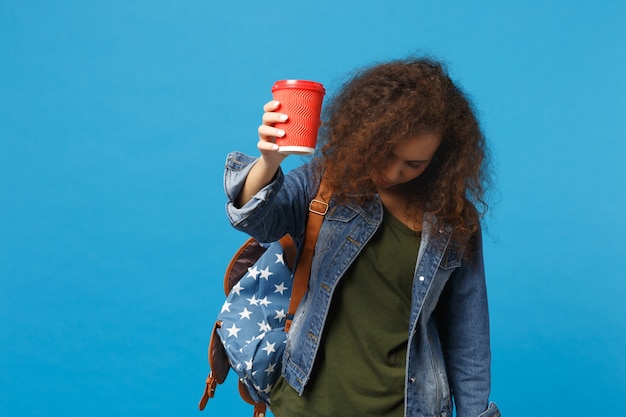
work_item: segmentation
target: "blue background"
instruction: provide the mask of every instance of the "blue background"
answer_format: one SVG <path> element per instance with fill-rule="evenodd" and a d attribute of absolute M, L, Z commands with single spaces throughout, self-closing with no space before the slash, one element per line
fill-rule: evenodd
<path fill-rule="evenodd" d="M 236 1 L 0 1 L 0 416 L 200 416 L 196 408 L 208 369 L 206 353 L 210 327 L 223 301 L 221 278 L 226 261 L 245 237 L 226 224 L 221 173 L 226 152 L 236 149 L 256 155 L 256 129 L 273 81 L 287 77 L 322 81 L 332 94 L 353 68 L 421 51 L 446 60 L 453 77 L 472 95 L 494 153 L 497 191 L 487 223 L 486 263 L 491 304 L 493 343 L 493 397 L 507 416 L 620 414 L 626 394 L 626 255 L 626 195 L 624 159 L 626 152 L 626 3 L 619 1 L 404 1 L 394 0 Z M 233 374 L 210 402 L 205 415 L 250 415 L 251 409 L 239 400 Z M 290 158 L 288 168 L 303 162 L 298 156 Z"/>

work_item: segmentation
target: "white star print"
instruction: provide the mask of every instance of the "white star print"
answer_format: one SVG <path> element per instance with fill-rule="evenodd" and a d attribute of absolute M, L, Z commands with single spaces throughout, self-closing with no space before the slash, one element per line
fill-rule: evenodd
<path fill-rule="evenodd" d="M 266 345 L 262 350 L 266 351 L 268 356 L 273 352 L 275 352 L 275 347 L 274 349 L 275 343 L 271 343 L 271 344 L 267 341 L 266 340 Z"/>
<path fill-rule="evenodd" d="M 276 364 L 274 364 L 270 363 L 268 367 L 263 371 L 266 372 L 268 376 L 269 375 L 275 372 L 275 368 Z"/>
<path fill-rule="evenodd" d="M 280 293 L 282 296 L 283 294 L 283 292 L 289 288 L 285 286 L 283 281 L 282 283 L 278 285 L 274 285 L 276 289 L 275 289 L 274 293 Z"/>
<path fill-rule="evenodd" d="M 253 360 L 251 358 L 249 361 L 245 361 L 246 369 L 247 371 L 252 370 L 252 364 Z"/>
<path fill-rule="evenodd" d="M 250 320 L 250 314 L 251 316 L 252 312 L 248 311 L 246 307 L 244 307 L 244 309 L 242 312 L 238 313 L 240 315 L 240 319 L 245 319 L 243 318 Z"/>
<path fill-rule="evenodd" d="M 229 332 L 228 337 L 232 337 L 233 335 L 236 339 L 238 336 L 238 332 L 242 329 L 235 327 L 237 326 L 233 323 L 232 327 L 225 329 Z"/>
<path fill-rule="evenodd" d="M 281 254 L 276 254 L 274 255 L 278 258 L 277 259 L 275 263 L 282 263 L 280 264 L 285 265 L 285 263 L 283 253 L 279 253 Z"/>
<path fill-rule="evenodd" d="M 266 296 L 262 299 L 258 300 L 258 302 L 261 306 L 262 305 L 266 307 L 270 305 L 272 302 L 268 300 L 267 296 Z"/>
<path fill-rule="evenodd" d="M 269 276 L 272 275 L 273 275 L 273 273 L 269 271 L 269 267 L 267 267 L 261 271 L 260 272 L 260 277 L 266 280 L 267 281 L 269 280 Z"/>
<path fill-rule="evenodd" d="M 238 282 L 235 284 L 236 285 L 232 287 L 231 292 L 235 293 L 238 295 L 240 295 L 240 291 L 244 289 L 246 289 L 240 285 L 240 282 Z"/>
<path fill-rule="evenodd" d="M 259 325 L 259 331 L 262 332 L 266 332 L 271 330 L 271 326 L 264 320 L 264 321 L 256 324 Z"/>
<path fill-rule="evenodd" d="M 255 264 L 252 268 L 248 268 L 248 275 L 252 277 L 255 281 L 256 280 L 259 273 L 259 272 L 256 265 Z"/>
<path fill-rule="evenodd" d="M 223 305 L 221 311 L 221 313 L 226 312 L 224 311 L 230 312 L 230 306 L 233 304 L 226 301 Z"/>
<path fill-rule="evenodd" d="M 275 310 L 276 314 L 277 315 L 273 318 L 275 319 L 279 321 L 279 322 L 286 318 L 286 314 L 284 309 L 280 309 L 282 310 Z"/>
<path fill-rule="evenodd" d="M 258 306 L 259 302 L 260 301 L 256 299 L 256 295 L 254 295 L 250 298 L 247 298 L 247 301 L 248 299 L 250 305 L 253 305 Z"/>

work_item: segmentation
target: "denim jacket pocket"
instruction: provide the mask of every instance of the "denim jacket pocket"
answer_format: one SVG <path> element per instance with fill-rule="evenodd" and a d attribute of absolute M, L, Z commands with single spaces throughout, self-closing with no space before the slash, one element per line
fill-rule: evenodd
<path fill-rule="evenodd" d="M 355 218 L 358 214 L 358 212 L 349 206 L 345 206 L 333 205 L 331 201 L 331 206 L 325 218 L 331 221 L 337 221 L 346 223 L 350 221 Z"/>
<path fill-rule="evenodd" d="M 437 304 L 442 291 L 455 269 L 459 268 L 462 264 L 463 249 L 456 246 L 448 246 L 445 250 L 438 268 L 436 274 L 435 278 L 424 301 L 425 305 L 432 307 Z"/>
<path fill-rule="evenodd" d="M 331 205 L 326 215 L 318 237 L 318 243 L 316 247 L 316 255 L 319 255 L 330 249 L 331 245 L 336 244 L 337 233 L 341 233 L 341 229 L 345 229 L 345 226 L 358 216 L 358 212 L 346 206 L 341 206 Z"/>
<path fill-rule="evenodd" d="M 448 270 L 460 267 L 461 266 L 463 253 L 464 252 L 463 248 L 454 246 L 450 246 L 445 249 L 439 268 L 444 270 Z"/>

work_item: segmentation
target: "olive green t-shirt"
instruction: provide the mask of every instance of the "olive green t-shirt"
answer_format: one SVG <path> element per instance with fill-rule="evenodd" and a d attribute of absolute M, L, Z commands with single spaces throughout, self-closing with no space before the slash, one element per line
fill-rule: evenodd
<path fill-rule="evenodd" d="M 413 278 L 420 241 L 420 236 L 386 211 L 381 227 L 342 279 L 333 296 L 325 331 L 310 380 L 301 396 L 281 377 L 271 392 L 271 410 L 277 417 L 354 416 L 365 417 L 369 416 L 402 417 L 404 412 L 404 398 L 406 363 L 406 353 Z"/>

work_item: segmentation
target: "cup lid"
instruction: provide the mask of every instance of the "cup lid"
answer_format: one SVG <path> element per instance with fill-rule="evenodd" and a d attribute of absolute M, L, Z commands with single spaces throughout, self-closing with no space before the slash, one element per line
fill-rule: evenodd
<path fill-rule="evenodd" d="M 282 80 L 276 81 L 272 88 L 272 92 L 278 89 L 293 88 L 298 88 L 314 90 L 320 91 L 325 94 L 325 89 L 321 83 L 313 81 L 305 80 L 287 79 L 289 80 Z"/>

